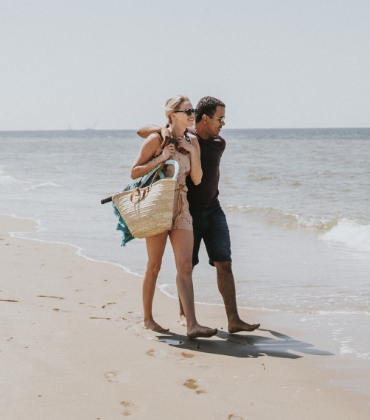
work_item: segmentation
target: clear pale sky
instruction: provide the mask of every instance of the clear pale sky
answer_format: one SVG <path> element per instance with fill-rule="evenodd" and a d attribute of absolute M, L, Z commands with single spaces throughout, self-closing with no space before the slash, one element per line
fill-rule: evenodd
<path fill-rule="evenodd" d="M 195 106 L 200 97 L 210 95 L 222 99 L 226 104 L 227 128 L 370 127 L 370 0 L 91 0 L 0 0 L 0 130 L 86 129 L 134 129 L 146 123 L 161 124 L 165 122 L 163 107 L 167 98 L 179 93 L 188 95 Z"/>

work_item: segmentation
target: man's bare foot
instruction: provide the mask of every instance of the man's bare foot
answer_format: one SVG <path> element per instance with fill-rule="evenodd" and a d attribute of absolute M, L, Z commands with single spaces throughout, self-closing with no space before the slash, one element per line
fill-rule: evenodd
<path fill-rule="evenodd" d="M 184 326 L 188 326 L 187 325 L 186 317 L 182 314 L 180 314 L 180 319 L 179 321 L 180 325 Z"/>
<path fill-rule="evenodd" d="M 260 324 L 250 324 L 246 323 L 240 319 L 237 322 L 229 323 L 228 329 L 229 333 L 234 333 L 244 331 L 253 331 L 259 328 L 260 326 Z"/>
<path fill-rule="evenodd" d="M 218 331 L 217 329 L 213 329 L 206 327 L 202 326 L 198 324 L 198 325 L 190 329 L 188 327 L 187 336 L 188 338 L 192 338 L 203 337 L 207 338 L 216 335 Z"/>
<path fill-rule="evenodd" d="M 144 321 L 143 328 L 153 330 L 151 331 L 160 332 L 165 332 L 169 331 L 169 328 L 164 328 L 158 324 L 153 320 L 151 321 Z"/>

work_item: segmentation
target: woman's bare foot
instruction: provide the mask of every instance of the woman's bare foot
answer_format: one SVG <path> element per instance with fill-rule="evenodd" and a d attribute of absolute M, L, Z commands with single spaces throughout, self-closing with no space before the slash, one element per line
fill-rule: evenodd
<path fill-rule="evenodd" d="M 153 320 L 149 320 L 151 321 L 144 321 L 143 328 L 153 330 L 151 331 L 160 332 L 165 332 L 169 331 L 169 328 L 164 328 L 158 324 Z"/>
<path fill-rule="evenodd" d="M 234 322 L 230 322 L 228 328 L 229 333 L 234 333 L 244 331 L 253 331 L 259 328 L 260 324 L 249 324 L 239 319 L 238 321 Z"/>
<path fill-rule="evenodd" d="M 187 337 L 190 338 L 204 337 L 206 338 L 211 337 L 217 334 L 218 330 L 216 329 L 212 329 L 207 327 L 201 326 L 199 324 L 192 328 L 188 328 L 187 333 Z"/>

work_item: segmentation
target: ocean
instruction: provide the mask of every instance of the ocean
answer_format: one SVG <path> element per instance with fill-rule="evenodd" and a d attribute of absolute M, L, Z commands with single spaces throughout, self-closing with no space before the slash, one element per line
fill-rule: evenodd
<path fill-rule="evenodd" d="M 341 355 L 370 362 L 370 213 L 370 129 L 308 129 L 232 130 L 224 129 L 221 134 L 228 143 L 221 163 L 220 201 L 228 220 L 231 234 L 233 266 L 239 306 L 271 312 L 296 314 L 303 328 L 322 332 Z M 34 233 L 16 233 L 18 237 L 75 245 L 85 257 L 120 265 L 127 271 L 142 277 L 146 262 L 145 240 L 135 240 L 120 248 L 121 234 L 115 230 L 117 223 L 110 204 L 101 205 L 100 200 L 122 189 L 129 181 L 130 168 L 142 142 L 134 131 L 66 131 L 0 132 L 0 213 L 38 221 L 38 231 Z M 209 265 L 206 253 L 202 247 L 199 264 L 194 271 L 195 301 L 208 304 L 221 304 L 222 300 L 217 289 L 215 269 Z M 159 289 L 176 298 L 175 269 L 171 247 L 168 243 L 158 283 Z"/>

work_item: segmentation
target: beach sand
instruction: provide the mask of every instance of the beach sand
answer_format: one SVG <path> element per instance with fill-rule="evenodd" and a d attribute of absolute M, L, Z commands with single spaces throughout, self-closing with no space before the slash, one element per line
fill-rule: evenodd
<path fill-rule="evenodd" d="M 286 316 L 244 310 L 240 311 L 242 318 L 251 323 L 261 322 L 261 329 L 252 333 L 228 334 L 225 312 L 222 306 L 196 305 L 199 323 L 220 329 L 218 336 L 208 339 L 189 340 L 178 320 L 177 301 L 158 291 L 155 296 L 155 320 L 172 331 L 164 335 L 142 329 L 141 279 L 112 264 L 92 261 L 78 255 L 75 247 L 14 238 L 8 232 L 36 230 L 36 222 L 0 215 L 0 246 L 1 282 L 0 286 L 1 324 L 0 367 L 2 375 L 0 419 L 91 420 L 112 420 L 127 417 L 141 419 L 324 419 L 370 419 L 370 409 L 365 395 L 340 385 L 351 377 L 351 361 L 343 367 L 343 360 L 326 349 L 319 349 L 303 340 L 296 328 L 291 328 Z"/>

